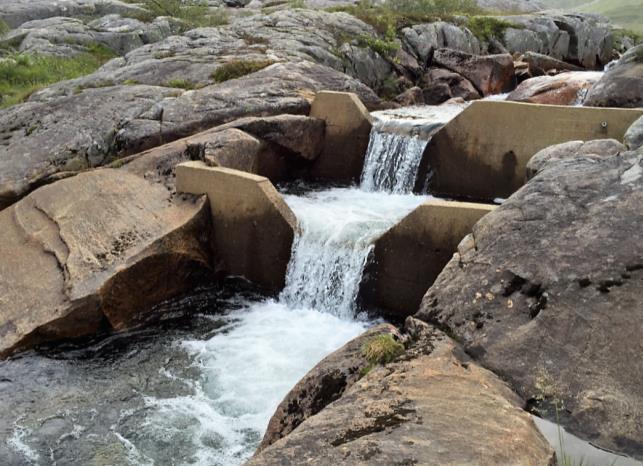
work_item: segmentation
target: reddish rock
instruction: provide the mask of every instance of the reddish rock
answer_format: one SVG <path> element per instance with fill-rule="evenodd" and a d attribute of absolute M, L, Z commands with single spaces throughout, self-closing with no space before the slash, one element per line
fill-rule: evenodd
<path fill-rule="evenodd" d="M 579 72 L 577 71 L 558 74 L 554 76 L 541 76 L 529 79 L 523 82 L 513 91 L 508 95 L 507 100 L 542 104 L 565 105 L 573 105 L 580 104 L 585 95 L 588 91 L 602 76 L 602 72 Z"/>

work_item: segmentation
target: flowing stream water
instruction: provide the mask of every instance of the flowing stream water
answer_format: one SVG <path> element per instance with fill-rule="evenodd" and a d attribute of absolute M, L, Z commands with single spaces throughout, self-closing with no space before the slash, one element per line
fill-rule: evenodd
<path fill-rule="evenodd" d="M 428 197 L 410 194 L 425 143 L 414 136 L 384 133 L 377 125 L 372 134 L 361 186 L 307 191 L 299 195 L 284 193 L 284 198 L 298 219 L 302 232 L 295 238 L 284 289 L 277 298 L 268 299 L 253 293 L 206 290 L 169 304 L 159 311 L 168 315 L 168 324 L 133 333 L 116 335 L 83 346 L 28 353 L 0 364 L 0 458 L 7 458 L 3 464 L 30 464 L 235 465 L 249 458 L 260 441 L 272 413 L 291 387 L 317 362 L 374 323 L 356 304 L 361 275 L 375 239 Z M 192 316 L 182 327 L 171 319 L 174 311 Z"/>
<path fill-rule="evenodd" d="M 362 273 L 375 239 L 428 197 L 411 194 L 423 150 L 431 133 L 463 108 L 424 108 L 380 114 L 371 136 L 360 186 L 306 191 L 302 194 L 284 193 L 284 198 L 297 217 L 302 231 L 294 241 L 284 289 L 277 298 L 264 298 L 242 280 L 232 279 L 222 288 L 197 290 L 188 297 L 161 305 L 157 311 L 164 317 L 159 324 L 137 331 L 100 338 L 82 345 L 56 347 L 27 353 L 0 363 L 0 457 L 2 465 L 239 465 L 253 454 L 277 405 L 295 383 L 322 358 L 373 325 L 365 309 L 357 307 L 357 296 Z"/>

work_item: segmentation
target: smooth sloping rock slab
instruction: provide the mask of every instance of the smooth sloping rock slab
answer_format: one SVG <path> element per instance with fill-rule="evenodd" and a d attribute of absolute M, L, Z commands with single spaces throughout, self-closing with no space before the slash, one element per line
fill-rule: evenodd
<path fill-rule="evenodd" d="M 345 465 L 412 465 L 476 464 L 495 465 L 553 465 L 553 452 L 526 412 L 521 409 L 523 402 L 497 376 L 473 363 L 455 343 L 439 331 L 433 330 L 394 362 L 374 369 L 353 385 L 336 401 L 306 420 L 288 435 L 259 453 L 249 461 L 249 465 L 305 464 L 318 465 L 340 464 Z"/>
<path fill-rule="evenodd" d="M 204 197 L 172 197 L 164 187 L 121 170 L 104 169 L 85 173 L 41 188 L 11 207 L 0 212 L 0 357 L 45 341 L 90 335 L 105 325 L 120 330 L 138 322 L 152 306 L 188 290 L 209 274 L 209 212 Z"/>
<path fill-rule="evenodd" d="M 578 156 L 554 160 L 540 168 L 537 175 L 499 207 L 479 221 L 425 296 L 417 317 L 447 329 L 463 342 L 468 353 L 511 384 L 520 394 L 551 420 L 558 419 L 569 430 L 599 446 L 643 458 L 643 384 L 643 366 L 641 362 L 643 323 L 643 244 L 640 240 L 643 212 L 643 152 L 614 155 Z"/>

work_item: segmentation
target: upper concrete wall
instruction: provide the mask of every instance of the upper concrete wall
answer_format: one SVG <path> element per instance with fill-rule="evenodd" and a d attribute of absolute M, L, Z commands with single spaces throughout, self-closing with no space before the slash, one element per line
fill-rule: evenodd
<path fill-rule="evenodd" d="M 492 205 L 438 200 L 430 200 L 418 207 L 383 235 L 375 242 L 372 259 L 366 267 L 360 293 L 364 303 L 380 309 L 386 314 L 402 318 L 414 314 L 418 309 L 424 294 L 455 252 L 458 244 L 471 230 L 473 226 L 481 217 L 496 207 Z"/>
<path fill-rule="evenodd" d="M 215 257 L 221 258 L 226 272 L 233 275 L 240 275 L 272 292 L 276 292 L 283 288 L 287 266 L 290 258 L 292 244 L 297 226 L 296 218 L 272 184 L 267 178 L 232 169 L 208 167 L 202 162 L 191 161 L 177 165 L 176 191 L 197 194 L 207 194 L 213 219 L 213 241 Z"/>
<path fill-rule="evenodd" d="M 341 182 L 357 181 L 360 177 L 369 140 L 372 124 L 372 120 L 368 111 L 356 94 L 344 92 L 320 91 L 316 96 L 311 106 L 310 117 L 322 119 L 326 121 L 326 128 L 323 149 L 312 168 L 310 174 L 312 178 Z"/>
<path fill-rule="evenodd" d="M 499 197 L 506 198 L 524 184 L 526 163 L 536 152 L 551 145 L 572 140 L 586 140 L 610 138 L 622 140 L 626 129 L 643 113 L 643 109 L 620 109 L 540 105 L 510 102 L 476 101 L 435 135 L 427 147 L 418 178 L 418 184 L 425 182 L 428 170 L 432 171 L 430 189 L 432 193 L 448 196 L 490 200 Z"/>

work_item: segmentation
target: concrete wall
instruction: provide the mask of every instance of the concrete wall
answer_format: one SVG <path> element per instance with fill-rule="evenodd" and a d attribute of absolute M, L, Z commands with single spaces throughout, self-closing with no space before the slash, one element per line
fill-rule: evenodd
<path fill-rule="evenodd" d="M 481 217 L 496 207 L 492 205 L 438 200 L 431 200 L 421 205 L 390 229 L 375 242 L 372 260 L 366 267 L 360 294 L 363 303 L 380 309 L 387 315 L 402 318 L 414 314 L 418 309 L 423 296 L 455 252 L 461 239 L 469 233 L 474 225 Z"/>
<path fill-rule="evenodd" d="M 312 167 L 310 174 L 311 178 L 338 182 L 349 182 L 359 180 L 369 140 L 370 132 L 372 125 L 372 119 L 367 109 L 355 94 L 343 92 L 321 91 L 316 96 L 312 104 L 309 116 L 325 120 L 326 124 L 324 143 L 322 151 Z"/>
<path fill-rule="evenodd" d="M 418 178 L 418 188 L 424 183 L 428 169 L 432 170 L 430 189 L 432 193 L 450 197 L 489 200 L 499 197 L 506 198 L 524 184 L 526 163 L 536 152 L 551 145 L 572 140 L 585 140 L 609 138 L 621 140 L 630 124 L 643 114 L 643 109 L 620 109 L 539 105 L 510 102 L 476 101 L 435 135 L 427 147 Z"/>
<path fill-rule="evenodd" d="M 283 288 L 287 266 L 290 258 L 292 244 L 297 226 L 296 218 L 272 184 L 267 178 L 232 169 L 208 167 L 202 162 L 191 161 L 177 165 L 176 191 L 194 194 L 207 194 L 209 200 L 213 224 L 213 247 L 215 256 L 223 261 L 222 267 L 229 274 L 242 276 L 271 292 L 277 292 Z"/>

